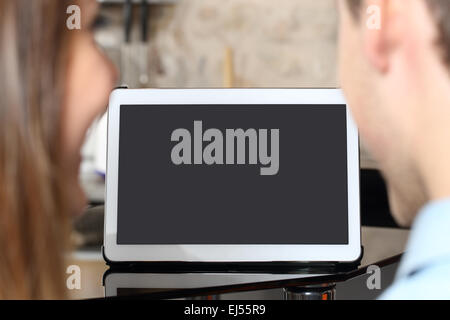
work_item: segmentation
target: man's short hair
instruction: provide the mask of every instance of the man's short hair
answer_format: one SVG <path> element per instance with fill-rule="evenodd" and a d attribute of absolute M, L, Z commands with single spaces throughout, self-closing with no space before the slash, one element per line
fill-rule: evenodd
<path fill-rule="evenodd" d="M 439 32 L 439 37 L 437 41 L 438 47 L 442 54 L 445 63 L 450 69 L 450 0 L 422 0 L 426 2 L 435 21 L 437 25 Z M 362 8 L 362 0 L 347 0 L 350 10 L 355 18 L 358 19 L 361 13 Z"/>

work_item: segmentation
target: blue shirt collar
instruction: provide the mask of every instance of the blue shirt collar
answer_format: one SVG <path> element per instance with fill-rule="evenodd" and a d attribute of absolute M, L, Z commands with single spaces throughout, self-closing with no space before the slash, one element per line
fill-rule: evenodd
<path fill-rule="evenodd" d="M 450 198 L 433 202 L 428 204 L 421 209 L 413 224 L 409 239 L 407 244 L 406 251 L 401 261 L 396 277 L 397 279 L 409 276 L 425 268 L 438 264 L 443 261 L 449 261 L 450 257 Z"/>

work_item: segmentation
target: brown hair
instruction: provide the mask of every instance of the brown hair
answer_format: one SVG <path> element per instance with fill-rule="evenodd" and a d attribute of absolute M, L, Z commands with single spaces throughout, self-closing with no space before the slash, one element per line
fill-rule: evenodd
<path fill-rule="evenodd" d="M 450 0 L 424 0 L 429 7 L 432 15 L 436 22 L 439 32 L 439 37 L 437 41 L 437 44 L 442 54 L 445 64 L 450 67 Z M 362 4 L 362 0 L 347 0 L 350 10 L 355 18 L 359 18 Z"/>
<path fill-rule="evenodd" d="M 65 298 L 65 290 L 63 254 L 66 247 L 68 235 L 67 190 L 64 180 L 61 156 L 58 152 L 60 144 L 60 112 L 63 93 L 65 67 L 67 60 L 68 31 L 65 25 L 67 2 L 63 0 L 1 0 L 0 5 L 0 74 L 2 78 L 0 85 L 0 299 L 18 298 L 22 299 L 35 298 Z"/>

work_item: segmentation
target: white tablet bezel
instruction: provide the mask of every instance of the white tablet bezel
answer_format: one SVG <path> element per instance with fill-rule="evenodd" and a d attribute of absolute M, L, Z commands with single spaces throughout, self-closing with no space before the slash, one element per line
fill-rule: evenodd
<path fill-rule="evenodd" d="M 349 213 L 348 219 L 349 243 L 344 245 L 117 245 L 117 206 L 120 105 L 212 105 L 216 104 L 227 105 L 258 105 L 272 104 L 281 105 L 285 104 L 312 105 L 316 104 L 347 105 L 340 89 L 116 89 L 111 93 L 108 112 L 108 139 L 105 208 L 104 253 L 106 258 L 112 262 L 154 262 L 158 261 L 209 262 L 268 262 L 272 261 L 301 262 L 350 262 L 358 259 L 361 252 L 360 222 L 359 171 L 359 142 L 357 128 L 347 106 L 348 209 Z"/>

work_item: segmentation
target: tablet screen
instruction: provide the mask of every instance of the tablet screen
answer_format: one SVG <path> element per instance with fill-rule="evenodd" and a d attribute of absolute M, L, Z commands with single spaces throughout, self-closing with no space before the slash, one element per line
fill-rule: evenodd
<path fill-rule="evenodd" d="M 120 109 L 117 244 L 275 244 L 320 244 L 337 245 L 348 244 L 347 146 L 346 105 L 122 105 Z"/>

